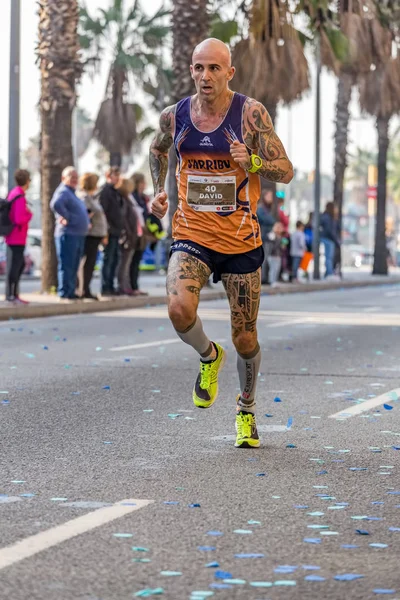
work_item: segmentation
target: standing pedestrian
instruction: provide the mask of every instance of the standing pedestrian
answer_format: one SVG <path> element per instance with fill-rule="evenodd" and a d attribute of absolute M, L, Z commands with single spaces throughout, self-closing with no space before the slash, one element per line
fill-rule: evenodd
<path fill-rule="evenodd" d="M 132 176 L 132 180 L 134 185 L 133 196 L 134 203 L 138 219 L 138 237 L 137 246 L 134 253 L 130 268 L 130 279 L 131 287 L 135 295 L 149 295 L 139 288 L 139 283 L 140 265 L 147 242 L 147 230 L 146 223 L 149 217 L 150 211 L 149 212 L 150 198 L 143 192 L 146 188 L 146 183 L 144 175 L 141 173 L 134 173 Z"/>
<path fill-rule="evenodd" d="M 107 221 L 102 207 L 100 203 L 98 195 L 96 195 L 99 177 L 93 173 L 85 173 L 80 179 L 80 190 L 78 195 L 84 203 L 88 212 L 90 220 L 90 228 L 85 239 L 85 243 L 83 260 L 83 264 L 80 270 L 80 278 L 79 287 L 84 299 L 99 299 L 90 291 L 90 286 L 96 263 L 100 242 L 106 247 L 108 239 L 108 230 Z"/>
<path fill-rule="evenodd" d="M 269 253 L 268 257 L 269 269 L 269 282 L 272 287 L 276 287 L 277 286 L 281 270 L 282 262 L 282 249 L 284 230 L 283 225 L 279 221 L 274 224 L 272 231 L 269 234 Z"/>
<path fill-rule="evenodd" d="M 130 269 L 133 257 L 136 250 L 138 238 L 138 221 L 132 198 L 132 194 L 134 185 L 131 179 L 121 178 L 116 187 L 118 191 L 123 199 L 123 228 L 119 239 L 120 249 L 120 257 L 117 274 L 118 284 L 118 293 L 126 295 L 135 295 L 130 284 Z"/>
<path fill-rule="evenodd" d="M 309 279 L 309 275 L 308 270 L 310 263 L 313 259 L 313 216 L 314 212 L 310 212 L 308 220 L 305 226 L 304 231 L 306 246 L 306 251 L 300 264 L 300 268 L 302 269 L 305 274 L 307 280 Z"/>
<path fill-rule="evenodd" d="M 273 215 L 273 192 L 270 190 L 264 190 L 258 204 L 257 211 L 257 216 L 260 227 L 264 251 L 264 261 L 262 267 L 261 283 L 265 285 L 269 283 L 269 268 L 268 257 L 270 253 L 270 242 L 269 235 L 272 231 L 275 222 L 275 218 Z"/>
<path fill-rule="evenodd" d="M 24 254 L 28 231 L 28 227 L 33 215 L 28 206 L 26 198 L 26 193 L 30 186 L 31 179 L 29 171 L 20 169 L 15 172 L 14 176 L 16 185 L 10 192 L 7 199 L 12 204 L 10 209 L 9 216 L 10 220 L 13 225 L 12 231 L 4 238 L 7 246 L 7 271 L 6 294 L 6 300 L 15 304 L 28 304 L 28 302 L 21 299 L 19 295 L 19 286 L 20 278 L 24 270 L 25 263 Z"/>
<path fill-rule="evenodd" d="M 300 221 L 296 221 L 296 229 L 291 236 L 290 252 L 292 259 L 292 277 L 294 281 L 298 281 L 298 270 L 306 250 L 306 241 L 304 231 L 304 224 Z"/>
<path fill-rule="evenodd" d="M 84 252 L 85 238 L 88 232 L 90 222 L 86 206 L 76 194 L 76 189 L 78 185 L 78 174 L 74 167 L 70 166 L 64 169 L 62 173 L 62 181 L 55 191 L 51 201 L 50 205 L 56 217 L 55 242 L 58 261 L 58 293 L 61 299 L 80 299 L 75 291 L 79 266 Z"/>
<path fill-rule="evenodd" d="M 337 205 L 334 205 L 334 224 L 336 236 L 335 250 L 334 255 L 333 269 L 335 276 L 336 274 L 341 280 L 343 276 L 342 273 L 342 268 L 341 245 L 341 223 L 339 217 L 339 209 Z"/>
<path fill-rule="evenodd" d="M 119 261 L 119 252 L 120 248 L 119 241 L 123 227 L 123 200 L 119 192 L 116 187 L 120 178 L 120 171 L 119 167 L 110 167 L 106 173 L 106 183 L 100 191 L 99 197 L 100 203 L 104 211 L 108 225 L 108 243 L 104 251 L 104 257 L 102 271 L 102 288 L 101 293 L 105 296 L 115 295 L 114 282 Z"/>
<path fill-rule="evenodd" d="M 328 202 L 324 212 L 320 218 L 320 230 L 321 242 L 324 246 L 325 256 L 325 278 L 330 277 L 334 274 L 334 265 L 335 247 L 340 245 L 337 236 L 337 232 L 334 212 L 335 210 L 333 202 Z"/>

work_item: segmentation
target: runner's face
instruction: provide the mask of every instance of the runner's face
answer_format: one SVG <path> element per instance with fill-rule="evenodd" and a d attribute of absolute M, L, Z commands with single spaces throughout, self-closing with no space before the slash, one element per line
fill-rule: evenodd
<path fill-rule="evenodd" d="M 209 49 L 205 49 L 195 52 L 193 59 L 193 63 L 190 68 L 192 77 L 195 83 L 197 93 L 200 98 L 208 102 L 212 102 L 228 89 L 228 84 L 234 75 L 235 69 L 229 65 L 229 54 Z"/>

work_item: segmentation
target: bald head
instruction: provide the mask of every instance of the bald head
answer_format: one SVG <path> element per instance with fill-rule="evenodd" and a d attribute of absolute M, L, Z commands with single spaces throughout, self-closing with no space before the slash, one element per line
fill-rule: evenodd
<path fill-rule="evenodd" d="M 213 57 L 213 60 L 227 67 L 231 67 L 231 54 L 229 49 L 227 45 L 220 40 L 213 38 L 208 38 L 196 46 L 193 53 L 192 62 L 194 65 L 197 60 L 203 57 Z"/>

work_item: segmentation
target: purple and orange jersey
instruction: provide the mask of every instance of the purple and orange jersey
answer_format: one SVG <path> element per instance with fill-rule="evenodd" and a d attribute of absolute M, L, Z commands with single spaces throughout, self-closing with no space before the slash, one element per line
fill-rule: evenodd
<path fill-rule="evenodd" d="M 173 220 L 173 236 L 175 240 L 187 239 L 224 254 L 234 254 L 243 253 L 258 247 L 262 244 L 256 212 L 260 191 L 260 177 L 256 174 L 247 173 L 231 158 L 230 145 L 235 139 L 244 144 L 242 131 L 243 111 L 246 96 L 234 93 L 231 105 L 221 125 L 212 132 L 201 132 L 193 123 L 191 117 L 191 97 L 186 98 L 179 102 L 176 108 L 174 142 L 178 161 L 176 174 L 178 187 L 178 207 Z"/>

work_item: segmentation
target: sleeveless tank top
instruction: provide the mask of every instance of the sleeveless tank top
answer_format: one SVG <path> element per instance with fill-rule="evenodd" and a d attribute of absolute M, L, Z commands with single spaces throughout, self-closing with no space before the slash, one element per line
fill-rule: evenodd
<path fill-rule="evenodd" d="M 247 252 L 260 246 L 262 242 L 256 213 L 258 200 L 260 196 L 260 177 L 256 174 L 246 173 L 230 156 L 230 145 L 235 139 L 244 144 L 242 132 L 242 115 L 246 96 L 234 92 L 230 108 L 220 126 L 210 132 L 202 132 L 196 128 L 191 119 L 191 97 L 181 100 L 176 106 L 174 141 L 177 158 L 178 207 L 173 219 L 173 238 L 177 240 L 189 240 L 224 254 L 235 254 Z"/>

